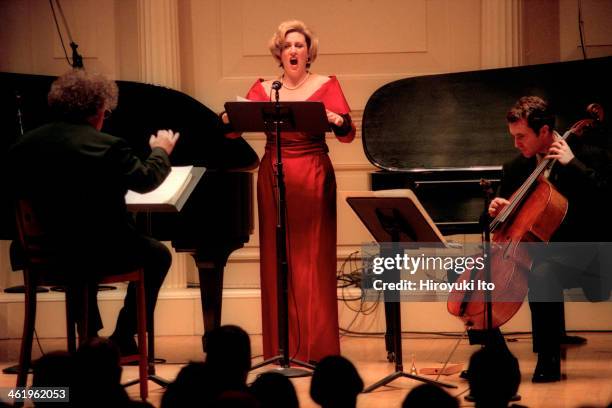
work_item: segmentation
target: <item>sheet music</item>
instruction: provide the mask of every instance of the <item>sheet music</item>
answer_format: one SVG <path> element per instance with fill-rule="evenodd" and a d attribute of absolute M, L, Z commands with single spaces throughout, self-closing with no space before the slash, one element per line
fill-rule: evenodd
<path fill-rule="evenodd" d="M 193 166 L 182 166 L 178 167 L 172 167 L 170 173 L 161 185 L 156 189 L 150 192 L 142 194 L 129 190 L 125 196 L 127 205 L 136 204 L 140 205 L 147 204 L 153 205 L 156 204 L 165 204 L 174 205 L 179 198 L 192 177 L 191 173 Z"/>

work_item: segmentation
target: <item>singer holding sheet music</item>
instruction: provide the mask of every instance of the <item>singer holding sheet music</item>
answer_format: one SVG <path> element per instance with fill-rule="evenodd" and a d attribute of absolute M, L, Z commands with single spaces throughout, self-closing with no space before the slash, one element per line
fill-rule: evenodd
<path fill-rule="evenodd" d="M 98 74 L 92 74 L 82 70 L 73 70 L 55 80 L 48 95 L 48 103 L 55 120 L 25 134 L 9 150 L 7 160 L 12 175 L 9 188 L 16 199 L 26 198 L 31 200 L 33 207 L 44 226 L 58 264 L 71 280 L 95 281 L 97 275 L 124 273 L 140 266 L 144 267 L 146 295 L 147 323 L 151 322 L 159 290 L 171 263 L 171 254 L 163 244 L 138 232 L 126 207 L 125 196 L 128 189 L 140 192 L 152 191 L 161 184 L 170 171 L 170 156 L 179 135 L 169 130 L 161 130 L 149 138 L 150 154 L 142 160 L 134 154 L 126 141 L 100 131 L 107 116 L 117 104 L 118 88 L 114 82 Z M 136 354 L 136 286 L 131 282 L 112 338 L 118 345 L 122 354 Z M 97 285 L 92 284 L 90 292 L 88 336 L 95 336 L 102 325 L 96 301 Z M 82 314 L 82 309 L 73 311 Z"/>
<path fill-rule="evenodd" d="M 289 271 L 289 356 L 305 362 L 317 362 L 327 355 L 339 354 L 338 320 L 336 286 L 336 182 L 325 139 L 325 134 L 316 134 L 283 132 L 281 145 L 286 188 L 287 218 L 287 240 Z M 317 56 L 318 40 L 303 22 L 294 20 L 281 23 L 269 43 L 270 52 L 283 71 L 276 80 L 257 79 L 245 98 L 255 101 L 274 101 L 273 82 L 280 82 L 279 101 L 320 101 L 325 105 L 328 121 L 338 140 L 345 143 L 351 142 L 356 134 L 349 114 L 350 110 L 336 77 L 314 74 L 309 69 Z M 275 133 L 267 133 L 267 143 L 258 174 L 258 194 L 262 312 L 264 359 L 276 356 L 278 350 L 277 303 L 276 225 L 277 201 L 275 187 L 274 165 L 276 154 Z M 226 125 L 229 137 L 238 137 L 233 133 L 226 113 L 222 113 L 221 118 Z"/>

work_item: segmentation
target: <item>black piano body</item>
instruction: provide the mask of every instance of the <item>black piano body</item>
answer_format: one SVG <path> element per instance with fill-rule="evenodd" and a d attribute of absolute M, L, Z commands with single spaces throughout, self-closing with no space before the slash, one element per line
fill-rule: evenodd
<path fill-rule="evenodd" d="M 610 84 L 612 57 L 588 60 L 425 76 L 403 79 L 389 83 L 378 89 L 369 99 L 364 110 L 362 130 L 364 151 L 369 160 L 382 170 L 371 173 L 371 190 L 409 188 L 413 190 L 440 230 L 444 235 L 478 233 L 482 231 L 479 222 L 485 203 L 485 193 L 480 185 L 480 179 L 489 180 L 494 189 L 498 186 L 502 173 L 502 164 L 517 155 L 507 128 L 505 117 L 508 110 L 523 95 L 538 95 L 548 100 L 557 115 L 556 126 L 562 132 L 578 120 L 586 117 L 585 109 L 588 104 L 597 102 L 610 112 L 612 105 L 612 88 Z M 386 346 L 389 360 L 394 359 L 392 321 L 392 308 L 385 307 L 387 321 Z M 604 121 L 604 130 L 595 135 L 600 138 L 592 141 L 612 150 L 609 128 Z"/>
<path fill-rule="evenodd" d="M 181 133 L 180 138 L 171 156 L 173 166 L 190 165 L 206 167 L 206 171 L 180 213 L 137 214 L 137 222 L 158 240 L 171 241 L 176 251 L 192 253 L 199 271 L 200 285 L 205 332 L 220 325 L 223 273 L 229 255 L 247 242 L 253 231 L 253 170 L 258 166 L 259 160 L 257 155 L 243 138 L 229 139 L 224 136 L 220 128 L 217 115 L 198 101 L 183 93 L 163 87 L 128 81 L 117 81 L 119 88 L 119 105 L 105 123 L 103 131 L 126 139 L 137 154 L 145 158 L 149 152 L 148 137 L 159 129 L 172 129 Z M 0 159 L 20 133 L 20 119 L 25 132 L 49 121 L 46 98 L 51 83 L 56 77 L 9 73 L 0 73 L 0 100 L 4 108 L 0 113 L 0 125 L 4 130 L 0 143 Z M 16 237 L 12 204 L 6 198 L 0 198 L 0 239 L 11 240 Z M 17 116 L 18 108 L 22 118 Z"/>

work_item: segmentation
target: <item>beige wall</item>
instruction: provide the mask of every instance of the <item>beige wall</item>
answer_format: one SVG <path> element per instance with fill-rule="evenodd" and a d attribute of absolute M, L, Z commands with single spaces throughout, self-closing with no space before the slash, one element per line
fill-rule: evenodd
<path fill-rule="evenodd" d="M 320 45 L 319 57 L 313 66 L 313 71 L 326 74 L 336 74 L 343 85 L 348 99 L 353 109 L 363 109 L 370 94 L 380 86 L 394 79 L 428 73 L 478 69 L 480 61 L 480 0 L 463 1 L 381 0 L 375 3 L 363 0 L 351 1 L 347 0 L 296 2 L 272 1 L 260 2 L 231 0 L 227 1 L 192 1 L 190 17 L 193 33 L 194 88 L 196 97 L 214 109 L 221 110 L 224 101 L 245 94 L 256 77 L 273 78 L 281 72 L 268 52 L 267 43 L 280 21 L 291 18 L 301 18 L 319 35 Z"/>
<path fill-rule="evenodd" d="M 0 27 L 0 71 L 55 75 L 60 74 L 70 68 L 66 60 L 59 40 L 48 0 L 2 0 L 0 4 L 0 13 L 2 20 Z M 62 0 L 61 4 L 74 41 L 79 45 L 78 51 L 84 58 L 84 64 L 88 69 L 101 72 L 113 78 L 119 78 L 120 51 L 118 46 L 123 42 L 115 40 L 121 31 L 115 13 L 115 0 Z M 71 54 L 68 37 L 64 30 L 64 41 L 69 57 Z M 56 8 L 56 12 L 61 25 L 61 18 Z"/>
<path fill-rule="evenodd" d="M 581 0 L 584 39 L 587 57 L 592 58 L 612 55 L 612 25 L 610 24 L 612 15 L 612 2 L 608 0 Z M 582 59 L 583 57 L 580 45 L 580 37 L 578 27 L 578 2 L 575 0 L 559 0 L 560 6 L 560 56 L 561 60 L 567 60 Z"/>

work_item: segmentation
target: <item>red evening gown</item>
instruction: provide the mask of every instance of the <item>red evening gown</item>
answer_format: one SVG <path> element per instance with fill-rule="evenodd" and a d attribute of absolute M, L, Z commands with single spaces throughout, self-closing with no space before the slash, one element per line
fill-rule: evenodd
<path fill-rule="evenodd" d="M 336 182 L 325 139 L 325 134 L 288 133 L 282 133 L 282 157 L 286 188 L 287 218 L 287 240 L 289 271 L 289 356 L 305 362 L 318 361 L 326 356 L 340 353 L 336 283 Z M 276 240 L 277 204 L 275 185 L 274 166 L 276 159 L 275 134 L 268 134 L 265 152 L 259 168 L 257 189 L 259 217 L 261 293 L 264 359 L 278 355 Z M 338 114 L 348 114 L 350 110 L 337 79 L 333 76 L 306 100 L 323 102 L 326 108 Z M 258 79 L 248 92 L 247 99 L 257 101 L 269 101 L 269 97 Z M 347 136 L 337 136 L 341 142 L 351 142 L 356 132 L 354 128 Z"/>

